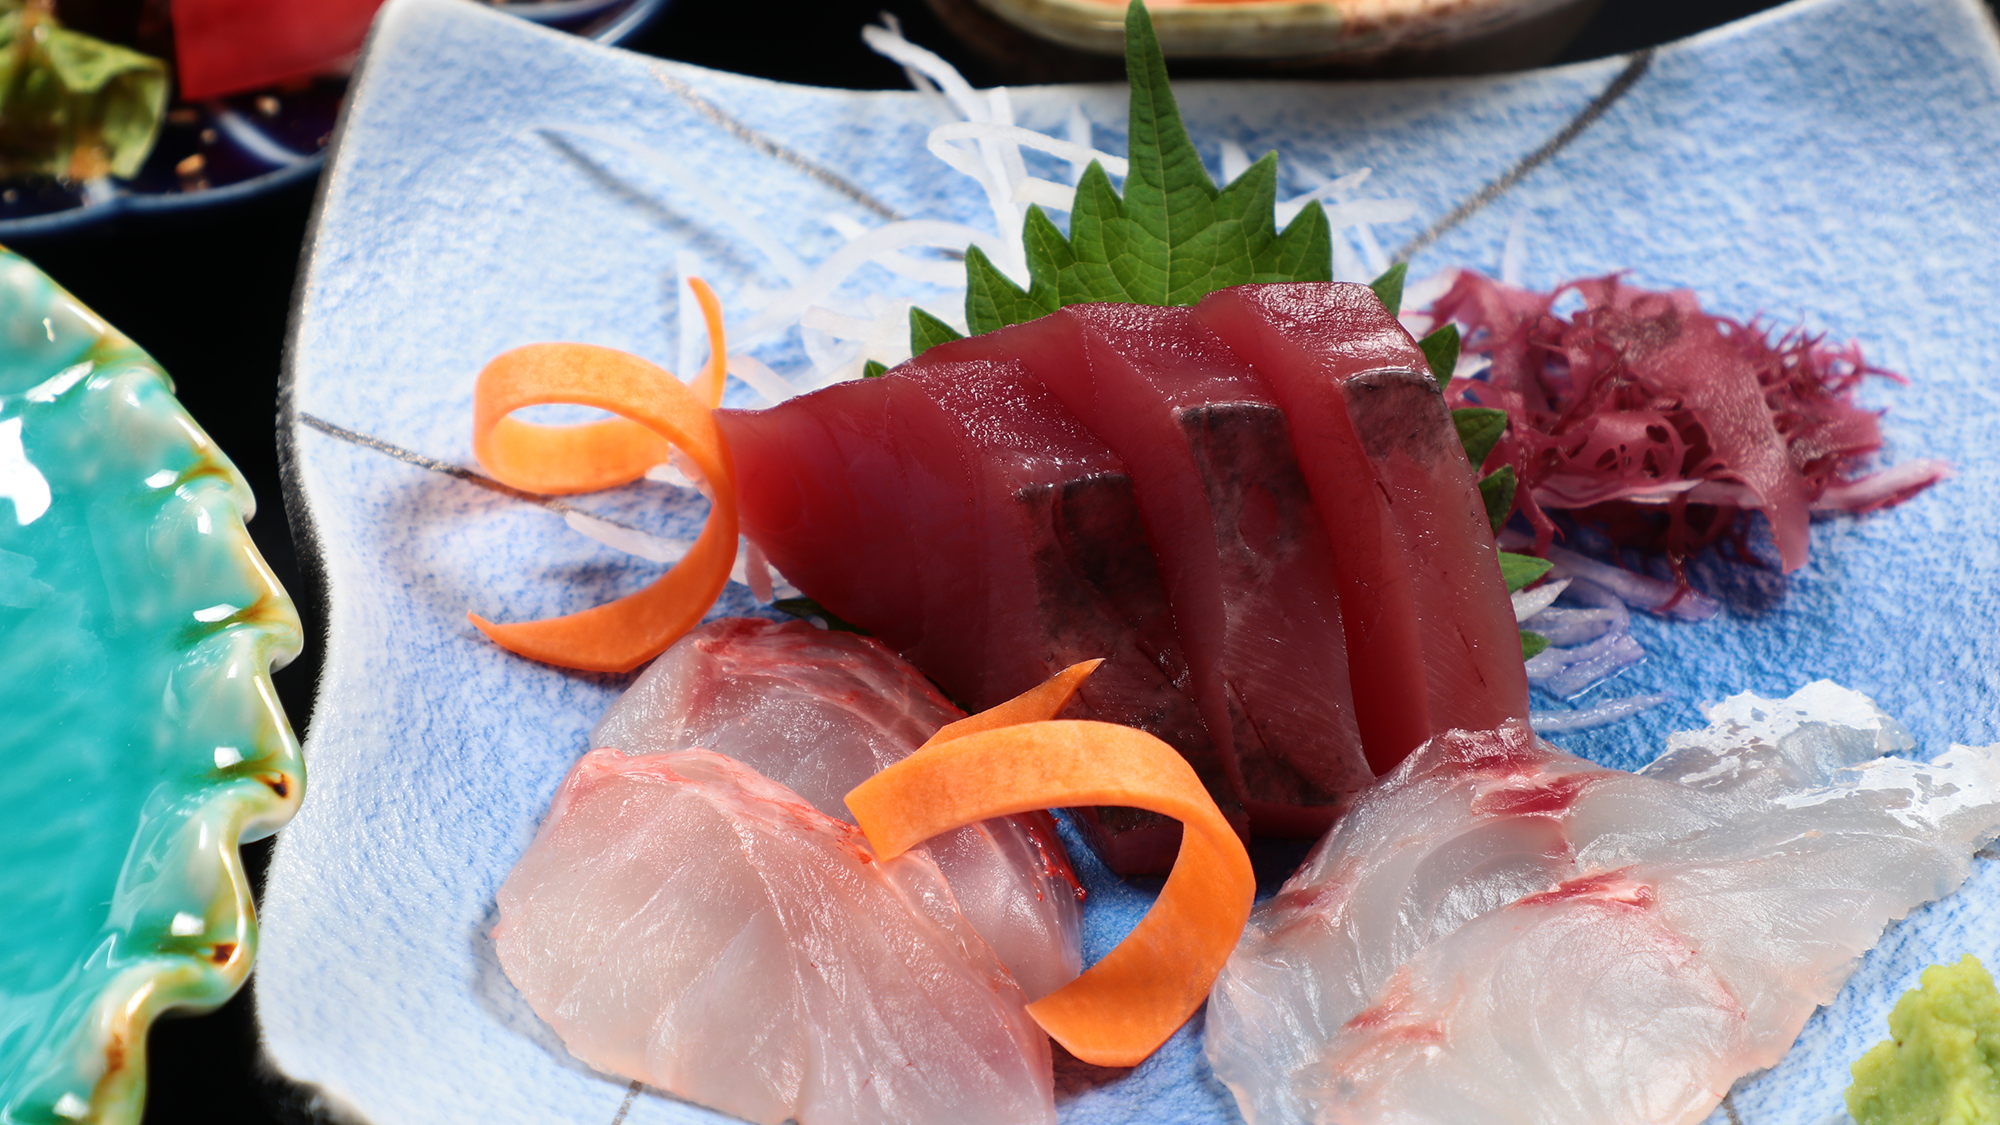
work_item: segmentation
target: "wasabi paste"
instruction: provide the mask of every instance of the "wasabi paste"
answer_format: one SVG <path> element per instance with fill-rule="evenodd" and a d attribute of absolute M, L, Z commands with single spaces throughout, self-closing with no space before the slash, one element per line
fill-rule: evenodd
<path fill-rule="evenodd" d="M 2000 994 L 1991 975 L 1975 957 L 1967 955 L 1955 965 L 1925 968 L 1919 988 L 1905 992 L 1888 1018 L 1892 1038 L 1876 1045 L 1851 1066 L 1853 1082 L 1846 1094 L 1846 1107 L 1859 1125 L 1989 1125 L 2000 1120 Z"/>

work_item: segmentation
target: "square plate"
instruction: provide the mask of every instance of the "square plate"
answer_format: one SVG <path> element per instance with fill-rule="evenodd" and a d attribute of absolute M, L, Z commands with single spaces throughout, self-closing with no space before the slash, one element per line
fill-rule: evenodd
<path fill-rule="evenodd" d="M 766 258 L 717 216 L 718 196 L 809 263 L 840 243 L 826 215 L 874 221 L 846 195 L 737 139 L 674 90 L 684 87 L 904 214 L 993 227 L 984 197 L 924 152 L 926 134 L 950 117 L 927 95 L 814 90 L 685 67 L 547 34 L 459 0 L 393 0 L 380 20 L 326 182 L 295 322 L 287 412 L 296 526 L 308 523 L 330 587 L 329 651 L 311 738 L 312 795 L 277 847 L 267 886 L 258 1006 L 278 1067 L 375 1122 L 701 1121 L 716 1115 L 592 1072 L 569 1057 L 498 972 L 488 937 L 496 890 L 623 677 L 576 675 L 515 659 L 480 638 L 465 611 L 516 621 L 578 609 L 643 585 L 655 569 L 570 534 L 557 515 L 332 435 L 314 419 L 455 465 L 470 465 L 470 401 L 476 371 L 503 349 L 565 339 L 625 348 L 675 369 L 676 256 L 693 251 L 732 310 L 780 284 Z M 1986 323 L 2000 303 L 1992 256 L 2000 237 L 2000 47 L 1978 0 L 1804 0 L 1659 51 L 1636 84 L 1568 144 L 1415 257 L 1417 276 L 1455 264 L 1494 271 L 1516 230 L 1529 285 L 1627 269 L 1639 285 L 1694 288 L 1711 311 L 1860 341 L 1872 362 L 1911 375 L 1911 386 L 1872 385 L 1894 459 L 1942 457 L 1956 477 L 1888 513 L 1816 523 L 1812 559 L 1774 604 L 1757 582 L 1730 594 L 1725 615 L 1700 625 L 1641 619 L 1634 630 L 1653 657 L 1603 692 L 1669 691 L 1675 701 L 1623 725 L 1556 741 L 1625 769 L 1656 754 L 1666 731 L 1700 725 L 1697 705 L 1746 688 L 1777 696 L 1821 676 L 1867 692 L 1912 728 L 1925 752 L 2000 738 L 2000 642 L 1994 624 L 2000 557 L 2000 392 L 1985 371 Z M 1408 240 L 1561 132 L 1626 66 L 1612 60 L 1510 76 L 1348 85 L 1189 83 L 1177 88 L 1193 137 L 1211 159 L 1224 141 L 1283 152 L 1285 169 L 1374 170 L 1370 192 L 1415 202 L 1416 219 L 1379 228 L 1384 241 Z M 1896 926 L 1777 1070 L 1739 1084 L 1733 1106 L 1742 1125 L 1816 1125 L 1838 1111 L 1848 1062 L 1884 1034 L 1887 1006 L 1932 961 L 2000 955 L 2000 867 L 1981 860 L 1962 892 Z M 1237 1115 L 1200 1058 L 1198 1019 L 1147 1064 L 1120 1076 L 1065 1074 L 1058 1086 L 1065 1121 L 1218 1122 Z M 1123 151 L 1123 89 L 1083 87 L 1014 90 L 1017 119 L 1054 132 L 1080 107 L 1104 150 Z M 579 503 L 668 534 L 690 534 L 696 514 L 644 484 Z M 1086 957 L 1103 949 L 1144 905 L 1112 894 L 1096 899 Z M 754 353 L 781 371 L 803 360 L 795 337 Z M 745 589 L 732 585 L 717 612 L 756 611 Z M 920 290 L 881 275 L 885 293 Z"/>

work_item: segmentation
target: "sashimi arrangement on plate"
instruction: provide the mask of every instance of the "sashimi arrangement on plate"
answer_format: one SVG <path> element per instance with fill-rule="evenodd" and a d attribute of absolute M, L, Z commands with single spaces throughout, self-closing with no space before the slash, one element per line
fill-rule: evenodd
<path fill-rule="evenodd" d="M 1902 516 L 1963 465 L 1961 442 L 1894 458 L 1860 347 L 1606 271 L 1539 292 L 1518 285 L 1518 224 L 1497 281 L 1454 267 L 1412 282 L 1405 262 L 1468 217 L 1461 207 L 1393 257 L 1373 234 L 1418 205 L 1358 195 L 1359 171 L 1279 201 L 1282 161 L 1225 141 L 1218 187 L 1136 2 L 1128 14 L 1126 157 L 1095 148 L 1102 99 L 1060 90 L 1026 114 L 883 27 L 866 34 L 924 89 L 928 150 L 978 183 L 997 227 L 918 217 L 723 109 L 676 71 L 653 70 L 654 89 L 876 219 L 825 218 L 835 243 L 818 256 L 775 235 L 757 189 L 726 195 L 675 156 L 593 122 L 544 117 L 518 132 L 647 213 L 635 176 L 663 180 L 740 242 L 693 237 L 664 272 L 678 317 L 676 379 L 618 332 L 482 332 L 469 387 L 415 386 L 394 418 L 306 361 L 291 373 L 307 495 L 397 466 L 371 524 L 334 501 L 332 714 L 411 689 L 362 679 L 342 634 L 374 635 L 434 709 L 410 731 L 430 757 L 383 770 L 366 723 L 335 717 L 337 807 L 284 842 L 273 868 L 266 1015 L 278 1064 L 370 1117 L 436 1105 L 433 1077 L 355 1070 L 356 1002 L 417 1027 L 442 1003 L 474 1014 L 467 1065 L 521 1092 L 514 1109 L 615 1092 L 615 1114 L 783 1122 L 1161 1119 L 1287 1122 L 1824 1120 L 1887 1012 L 1841 996 L 1914 982 L 1866 972 L 1883 937 L 1916 966 L 1990 951 L 1963 928 L 1989 902 L 1974 855 L 2000 831 L 2000 745 L 1931 754 L 1868 693 L 1798 672 L 1854 665 L 1797 659 L 1796 602 L 1822 597 L 1855 533 Z M 374 271 L 336 265 L 301 312 L 301 352 L 354 357 Z M 639 561 L 550 567 L 547 536 L 470 535 L 466 506 L 502 502 Z M 1788 684 L 1714 663 L 1643 683 L 1661 659 L 1783 625 Z M 425 615 L 341 608 L 355 533 Z M 1850 1106 L 1871 1125 L 1928 1064 L 1899 1035 Z M 405 0 L 388 11 L 376 51 L 457 29 L 431 0 Z M 434 832 L 390 800 L 444 766 L 481 794 L 431 804 Z M 371 931 L 369 899 L 418 912 L 367 950 L 309 920 Z M 395 420 L 453 403 L 469 457 L 436 459 L 441 423 Z M 1651 55 L 1628 62 L 1578 119 L 1585 128 L 1647 72 Z M 355 986 L 347 959 L 401 966 L 408 994 Z M 440 992 L 418 945 L 471 968 Z M 390 158 L 364 145 L 336 174 L 383 176 Z M 787 281 L 775 290 L 743 279 L 745 246 Z M 1663 726 L 1704 700 L 1706 726 L 1662 738 Z M 315 263 L 366 254 L 322 236 Z M 337 177 L 322 228 L 347 222 Z M 514 567 L 503 593 L 465 585 Z M 463 920 L 429 939 L 433 907 Z M 342 1000 L 301 991 L 316 970 Z M 1968 742 L 1992 723 L 1958 716 Z"/>

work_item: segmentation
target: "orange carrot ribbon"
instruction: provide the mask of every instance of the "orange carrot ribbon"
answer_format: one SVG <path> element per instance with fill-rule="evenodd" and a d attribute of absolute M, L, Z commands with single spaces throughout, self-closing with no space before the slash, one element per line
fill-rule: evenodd
<path fill-rule="evenodd" d="M 706 284 L 690 279 L 702 304 L 711 341 L 711 359 L 694 389 L 648 361 L 613 349 L 580 344 L 540 344 L 519 348 L 497 357 L 481 372 L 475 392 L 474 452 L 481 465 L 499 481 L 534 493 L 567 494 L 606 488 L 636 480 L 679 448 L 701 472 L 713 497 L 702 532 L 685 556 L 649 587 L 615 601 L 566 616 L 518 624 L 497 624 L 470 613 L 471 622 L 500 646 L 530 659 L 590 671 L 625 672 L 652 658 L 700 621 L 728 581 L 739 538 L 733 462 L 711 411 L 720 399 L 725 363 L 719 304 Z M 578 425 L 550 426 L 509 417 L 525 407 L 557 402 L 605 409 L 617 417 Z"/>
<path fill-rule="evenodd" d="M 1099 805 L 1137 807 L 1174 817 L 1184 824 L 1181 851 L 1153 907 L 1122 943 L 1072 982 L 1027 1008 L 1051 1036 L 1083 1061 L 1106 1066 L 1136 1066 L 1168 1039 L 1200 1006 L 1243 931 L 1255 896 L 1254 874 L 1242 843 L 1186 761 L 1165 742 L 1136 729 L 1092 721 L 1050 721 L 1094 664 L 1071 669 L 1026 696 L 945 728 L 914 755 L 880 772 L 847 794 L 846 803 L 880 857 L 891 858 L 935 835 L 989 818 L 1051 808 Z M 1031 718 L 1011 726 L 980 722 L 995 712 Z"/>

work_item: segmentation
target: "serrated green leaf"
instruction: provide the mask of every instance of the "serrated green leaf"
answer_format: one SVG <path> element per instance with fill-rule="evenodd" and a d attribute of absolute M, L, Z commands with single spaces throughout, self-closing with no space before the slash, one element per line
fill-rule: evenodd
<path fill-rule="evenodd" d="M 1056 310 L 1037 303 L 1030 291 L 1024 290 L 1003 273 L 975 246 L 966 251 L 967 279 L 966 309 L 968 325 L 973 335 L 980 335 L 1008 325 L 1029 321 Z"/>
<path fill-rule="evenodd" d="M 1479 480 L 1479 489 L 1494 533 L 1498 534 L 1511 513 L 1517 485 L 1517 480 L 1511 465 L 1505 465 Z"/>
<path fill-rule="evenodd" d="M 1498 556 L 1503 578 L 1510 593 L 1518 591 L 1546 574 L 1554 564 L 1538 557 L 1499 550 Z"/>
<path fill-rule="evenodd" d="M 886 373 L 888 369 L 886 365 L 878 361 L 868 359 L 864 364 L 861 378 L 866 379 L 878 378 Z"/>
<path fill-rule="evenodd" d="M 1458 436 L 1470 462 L 1475 470 L 1481 468 L 1508 424 L 1505 411 L 1489 408 L 1466 407 L 1452 410 L 1452 417 Z"/>
<path fill-rule="evenodd" d="M 1268 154 L 1230 184 L 1219 189 L 1205 168 L 1179 114 L 1156 37 L 1144 5 L 1135 1 L 1127 10 L 1126 54 L 1130 90 L 1128 171 L 1122 199 L 1099 164 L 1091 163 L 1079 181 L 1066 238 L 1039 208 L 1029 208 L 1023 236 L 1030 283 L 1025 291 L 994 269 L 989 259 L 967 251 L 967 323 L 975 335 L 1035 318 L 1072 304 L 1103 301 L 1186 306 L 1219 289 L 1255 282 L 1331 281 L 1331 228 L 1323 208 L 1309 205 L 1280 234 L 1275 225 L 1277 154 Z"/>
<path fill-rule="evenodd" d="M 798 618 L 810 620 L 817 618 L 829 631 L 854 633 L 865 636 L 870 635 L 868 631 L 843 620 L 828 611 L 812 598 L 802 596 L 776 599 L 772 604 L 777 609 Z"/>
<path fill-rule="evenodd" d="M 1277 282 L 1329 282 L 1333 280 L 1331 230 L 1325 209 L 1317 205 L 1304 208 L 1276 239 L 1260 264 L 1258 274 L 1249 280 L 1258 283 Z"/>
<path fill-rule="evenodd" d="M 1528 630 L 1520 630 L 1520 636 L 1524 661 L 1532 658 L 1547 649 L 1550 645 L 1549 639 L 1544 635 Z"/>
<path fill-rule="evenodd" d="M 1110 263 L 1131 300 L 1149 304 L 1185 303 L 1196 298 L 1187 295 L 1233 248 L 1225 234 L 1216 230 L 1218 192 L 1181 120 L 1149 14 L 1142 3 L 1134 3 L 1127 8 L 1125 53 L 1130 94 L 1128 120 L 1128 169 L 1123 200 L 1124 254 Z M 1247 252 L 1237 264 L 1240 272 L 1247 275 Z"/>
<path fill-rule="evenodd" d="M 1391 315 L 1399 314 L 1407 267 L 1407 263 L 1399 262 L 1393 265 L 1370 285 Z"/>
<path fill-rule="evenodd" d="M 927 311 L 913 306 L 910 311 L 911 350 L 913 356 L 920 356 L 931 348 L 943 343 L 962 338 L 960 334 L 948 324 Z"/>
<path fill-rule="evenodd" d="M 1438 382 L 1441 389 L 1447 387 L 1452 377 L 1461 348 L 1461 340 L 1457 325 L 1448 322 L 1418 342 L 1427 359 L 1431 372 Z"/>

